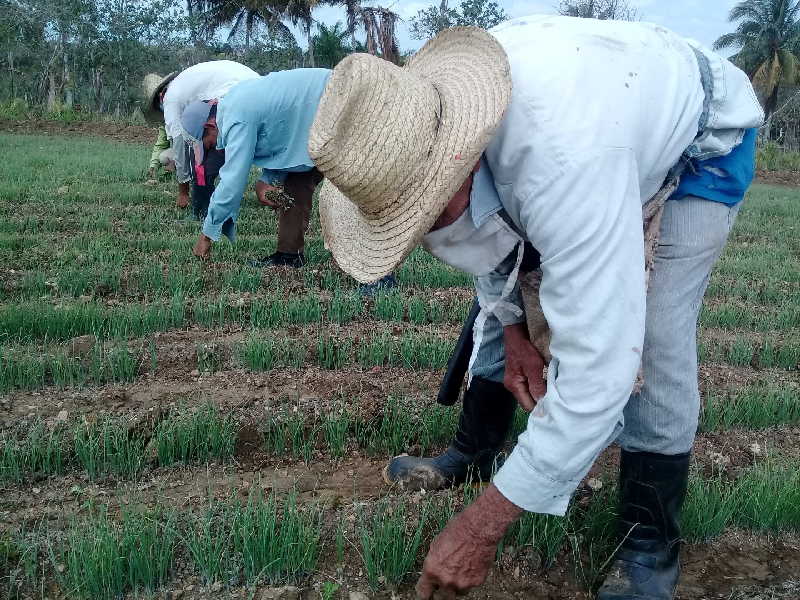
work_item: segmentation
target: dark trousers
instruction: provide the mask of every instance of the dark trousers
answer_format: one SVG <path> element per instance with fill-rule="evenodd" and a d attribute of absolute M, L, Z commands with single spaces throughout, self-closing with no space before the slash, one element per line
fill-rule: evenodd
<path fill-rule="evenodd" d="M 225 158 L 224 150 L 214 149 L 206 153 L 203 163 L 205 170 L 205 185 L 198 185 L 197 177 L 194 162 L 194 152 L 190 152 L 190 156 L 192 179 L 192 208 L 193 214 L 197 219 L 202 221 L 205 217 L 208 211 L 210 200 L 215 188 L 215 182 L 220 170 L 224 164 Z"/>
<path fill-rule="evenodd" d="M 314 191 L 324 177 L 316 168 L 307 172 L 289 173 L 284 183 L 284 190 L 293 200 L 292 204 L 287 210 L 279 209 L 278 224 L 278 239 L 277 248 L 278 252 L 297 253 L 304 251 L 304 237 L 309 225 Z"/>

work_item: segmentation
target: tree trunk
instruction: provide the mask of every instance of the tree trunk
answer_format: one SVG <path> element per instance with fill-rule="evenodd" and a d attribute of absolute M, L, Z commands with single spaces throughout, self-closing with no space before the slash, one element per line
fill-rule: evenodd
<path fill-rule="evenodd" d="M 10 49 L 8 52 L 8 59 L 10 82 L 10 97 L 12 101 L 16 98 L 15 92 L 14 81 L 14 58 L 13 53 Z"/>
<path fill-rule="evenodd" d="M 190 34 L 191 40 L 193 45 L 197 46 L 197 37 L 196 24 L 194 20 L 194 8 L 192 0 L 186 0 L 186 6 L 188 17 L 190 29 Z"/>
<path fill-rule="evenodd" d="M 63 22 L 60 26 L 60 44 L 62 56 L 63 73 L 62 76 L 62 89 L 65 94 L 64 101 L 66 108 L 71 108 L 73 99 L 72 92 L 72 86 L 70 78 L 67 31 L 66 26 Z"/>
<path fill-rule="evenodd" d="M 777 106 L 779 89 L 780 85 L 775 85 L 772 91 L 765 101 L 764 107 L 766 130 L 768 139 L 773 139 L 771 128 L 772 126 L 771 117 Z"/>
<path fill-rule="evenodd" d="M 63 57 L 64 62 L 63 69 L 63 73 L 62 86 L 64 90 L 64 103 L 66 108 L 72 108 L 74 99 L 74 93 L 67 53 L 65 51 Z"/>
<path fill-rule="evenodd" d="M 51 112 L 55 110 L 56 102 L 56 92 L 57 94 L 55 75 L 51 69 L 48 73 L 48 84 L 47 107 L 48 111 Z"/>
<path fill-rule="evenodd" d="M 311 68 L 315 68 L 315 59 L 313 47 L 313 42 L 311 26 L 310 23 L 306 28 L 307 32 L 308 42 L 308 46 L 309 64 Z"/>

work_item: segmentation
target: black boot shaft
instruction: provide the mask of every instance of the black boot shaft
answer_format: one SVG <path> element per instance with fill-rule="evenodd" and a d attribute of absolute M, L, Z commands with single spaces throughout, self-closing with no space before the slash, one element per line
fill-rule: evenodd
<path fill-rule="evenodd" d="M 685 498 L 687 488 L 690 454 L 685 454 L 672 456 L 643 452 L 629 452 L 623 450 L 621 454 L 620 477 L 620 535 L 624 537 L 623 546 L 628 545 L 628 541 L 639 544 L 673 546 L 680 540 L 679 514 Z"/>
<path fill-rule="evenodd" d="M 499 452 L 506 440 L 512 424 L 517 401 L 502 383 L 474 377 L 464 395 L 458 429 L 454 438 L 453 446 L 465 455 L 476 456 L 486 454 L 494 455 Z"/>
<path fill-rule="evenodd" d="M 622 451 L 620 470 L 620 511 L 619 532 L 621 540 L 615 559 L 603 584 L 598 592 L 597 600 L 672 600 L 678 582 L 680 539 L 679 517 L 687 488 L 690 454 L 670 456 L 651 453 L 637 453 Z"/>

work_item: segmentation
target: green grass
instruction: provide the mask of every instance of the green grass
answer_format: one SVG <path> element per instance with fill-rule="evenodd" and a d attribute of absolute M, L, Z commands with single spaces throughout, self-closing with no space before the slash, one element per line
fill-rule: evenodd
<path fill-rule="evenodd" d="M 273 495 L 265 500 L 260 494 L 250 495 L 246 505 L 238 507 L 233 518 L 234 526 L 233 543 L 237 553 L 242 557 L 243 572 L 246 580 L 250 582 L 264 581 L 274 583 L 297 581 L 310 573 L 316 566 L 321 548 L 320 513 L 315 507 L 300 508 L 295 495 L 291 494 L 284 499 L 282 509 Z"/>
<path fill-rule="evenodd" d="M 177 541 L 175 514 L 124 512 L 120 521 L 114 521 L 103 511 L 88 520 L 74 523 L 67 532 L 65 542 L 61 548 L 51 551 L 51 557 L 62 588 L 70 594 L 80 598 L 93 599 L 114 599 L 129 591 L 150 592 L 165 582 L 173 562 Z"/>
<path fill-rule="evenodd" d="M 416 564 L 421 547 L 429 513 L 427 505 L 423 505 L 412 519 L 406 503 L 390 504 L 386 499 L 373 506 L 372 514 L 361 514 L 358 519 L 360 524 L 358 532 L 364 568 L 368 583 L 373 590 L 379 589 L 381 583 L 396 585 L 410 575 Z"/>
<path fill-rule="evenodd" d="M 750 336 L 738 335 L 731 341 L 705 341 L 701 339 L 698 345 L 698 355 L 701 363 L 722 363 L 734 366 L 754 366 L 760 368 L 778 368 L 790 371 L 797 371 L 800 367 L 800 342 L 792 339 L 784 341 L 774 341 L 767 339 L 762 343 L 757 342 Z"/>
<path fill-rule="evenodd" d="M 0 439 L 0 481 L 13 481 L 20 482 L 32 476 L 54 475 L 63 473 L 66 467 L 67 457 L 67 435 L 64 427 L 59 427 L 49 430 L 43 422 L 39 421 L 28 429 L 24 436 L 16 436 L 7 432 Z"/>
<path fill-rule="evenodd" d="M 111 474 L 129 478 L 137 476 L 145 466 L 145 440 L 131 430 L 125 421 L 103 418 L 93 423 L 84 423 L 75 428 L 73 444 L 77 461 L 92 479 Z"/>
<path fill-rule="evenodd" d="M 275 215 L 258 207 L 249 191 L 242 205 L 237 243 L 216 243 L 212 262 L 200 263 L 190 253 L 200 225 L 173 207 L 174 184 L 166 178 L 153 188 L 140 184 L 149 149 L 99 140 L 0 135 L 14 150 L 0 166 L 0 266 L 0 395 L 50 386 L 66 389 L 159 376 L 156 332 L 201 327 L 214 333 L 249 332 L 230 360 L 218 345 L 189 343 L 201 372 L 229 369 L 370 369 L 396 377 L 385 366 L 411 371 L 444 368 L 454 340 L 460 325 L 472 300 L 471 277 L 447 267 L 417 248 L 399 270 L 400 287 L 369 300 L 356 295 L 356 283 L 336 268 L 323 246 L 316 214 L 307 241 L 308 268 L 290 272 L 253 269 L 246 260 L 275 249 Z M 253 495 L 246 500 L 212 500 L 201 510 L 96 512 L 64 531 L 57 522 L 47 523 L 52 561 L 64 570 L 48 568 L 48 581 L 58 577 L 64 596 L 109 597 L 148 595 L 173 573 L 176 555 L 206 581 L 226 585 L 303 582 L 325 552 L 362 570 L 377 590 L 411 578 L 432 535 L 478 491 L 470 486 L 413 504 L 407 495 L 361 505 L 354 528 L 344 519 L 351 506 L 323 521 L 318 508 L 301 506 L 298 498 Z M 711 391 L 705 399 L 702 429 L 721 433 L 733 427 L 757 429 L 798 424 L 800 296 L 800 204 L 797 191 L 779 187 L 754 186 L 711 279 L 700 325 L 698 352 L 715 377 L 717 365 L 763 371 L 755 383 Z M 138 478 L 155 466 L 227 460 L 232 456 L 237 432 L 233 419 L 208 405 L 195 411 L 180 409 L 153 427 L 103 415 L 96 421 L 51 429 L 39 423 L 28 431 L 4 430 L 0 442 L 0 479 L 12 483 L 78 470 L 90 478 Z M 354 398 L 343 398 L 329 411 L 311 416 L 289 406 L 271 413 L 264 424 L 264 447 L 270 454 L 310 463 L 319 455 L 340 459 L 357 453 L 385 457 L 414 448 L 425 454 L 441 450 L 452 438 L 459 409 L 436 406 L 431 399 L 392 395 L 382 406 L 362 405 Z M 738 473 L 692 474 L 684 517 L 685 535 L 692 540 L 712 539 L 731 526 L 778 532 L 798 530 L 798 463 L 770 458 Z M 508 533 L 502 545 L 518 559 L 534 551 L 545 566 L 559 559 L 590 588 L 614 547 L 615 486 L 608 484 L 599 492 L 579 495 L 565 518 L 525 515 Z M 40 548 L 28 534 L 0 540 L 0 571 L 24 597 L 41 597 Z M 68 351 L 71 338 L 94 334 L 96 347 L 81 356 Z M 795 159 L 760 152 L 761 165 L 791 165 Z M 527 416 L 518 410 L 513 427 L 515 436 L 524 428 Z"/>
<path fill-rule="evenodd" d="M 75 337 L 90 334 L 102 338 L 122 338 L 135 337 L 182 326 L 185 321 L 185 307 L 183 298 L 176 294 L 169 302 L 150 305 L 132 304 L 123 307 L 107 308 L 96 302 L 69 304 L 62 306 L 54 306 L 41 302 L 17 303 L 0 308 L 0 340 L 36 341 L 40 340 L 65 341 Z"/>
<path fill-rule="evenodd" d="M 770 142 L 761 146 L 757 149 L 756 160 L 757 168 L 769 171 L 800 171 L 800 153 L 783 149 L 777 143 Z"/>
<path fill-rule="evenodd" d="M 165 466 L 180 462 L 208 461 L 214 459 L 227 459 L 233 456 L 236 442 L 236 425 L 231 415 L 222 415 L 214 405 L 206 404 L 194 411 L 182 410 L 176 415 L 158 424 L 153 435 L 159 466 Z"/>
<path fill-rule="evenodd" d="M 125 593 L 152 594 L 172 576 L 178 555 L 187 558 L 191 569 L 207 583 L 218 582 L 224 585 L 300 583 L 316 572 L 326 544 L 339 564 L 347 561 L 352 568 L 362 569 L 372 590 L 391 589 L 412 578 L 431 539 L 456 512 L 473 501 L 480 490 L 470 485 L 421 498 L 403 495 L 327 509 L 311 504 L 302 505 L 296 493 L 264 496 L 257 485 L 247 498 L 210 499 L 198 510 L 123 508 L 116 517 L 107 507 L 93 507 L 62 534 L 56 521 L 44 522 L 38 532 L 24 531 L 0 536 L 0 572 L 12 573 L 21 595 L 39 586 L 43 573 L 37 565 L 44 550 L 53 572 L 63 592 L 80 598 L 116 598 Z M 683 537 L 692 542 L 712 540 L 731 527 L 776 533 L 800 531 L 800 465 L 797 460 L 770 456 L 735 474 L 719 470 L 709 478 L 693 469 L 682 517 Z M 507 532 L 498 549 L 499 565 L 516 564 L 531 552 L 539 556 L 544 569 L 559 559 L 588 589 L 595 585 L 615 550 L 617 492 L 612 482 L 606 481 L 600 491 L 578 493 L 564 518 L 525 513 Z M 324 519 L 324 510 L 335 511 Z"/>
<path fill-rule="evenodd" d="M 139 368 L 138 358 L 128 348 L 119 346 L 107 349 L 100 345 L 95 345 L 88 357 L 70 356 L 66 350 L 60 348 L 52 353 L 34 354 L 35 350 L 23 346 L 24 350 L 0 348 L 0 393 L 16 389 L 34 389 L 50 385 L 61 388 L 80 387 L 90 383 L 122 382 L 134 380 Z"/>
<path fill-rule="evenodd" d="M 183 537 L 185 546 L 198 573 L 208 582 L 234 580 L 240 573 L 248 583 L 268 582 L 273 583 L 297 582 L 315 569 L 320 551 L 320 512 L 314 507 L 301 507 L 292 493 L 278 501 L 273 495 L 265 499 L 260 493 L 250 494 L 246 504 L 236 500 L 211 501 L 202 512 L 190 518 L 187 530 Z"/>
<path fill-rule="evenodd" d="M 237 569 L 233 547 L 233 540 L 235 533 L 232 525 L 233 521 L 233 507 L 227 502 L 210 503 L 198 514 L 189 516 L 185 532 L 183 536 L 183 543 L 197 572 L 201 575 L 205 582 L 212 582 L 228 579 L 234 575 Z"/>
<path fill-rule="evenodd" d="M 707 394 L 701 418 L 701 429 L 705 431 L 723 431 L 735 428 L 762 429 L 774 426 L 800 424 L 800 388 L 793 386 L 779 386 L 768 381 L 764 381 L 741 388 L 737 388 L 733 393 L 713 393 Z"/>
<path fill-rule="evenodd" d="M 265 331 L 252 331 L 247 340 L 239 347 L 238 356 L 242 363 L 252 370 L 261 371 L 282 367 L 299 368 L 309 361 L 325 369 L 334 370 L 356 364 L 366 367 L 385 366 L 402 367 L 414 369 L 440 369 L 445 367 L 455 341 L 438 335 L 421 332 L 408 332 L 397 338 L 385 333 L 369 334 L 361 338 L 321 331 L 317 334 L 314 346 L 309 347 L 301 340 L 272 335 Z"/>
<path fill-rule="evenodd" d="M 308 419 L 300 411 L 285 409 L 272 415 L 264 430 L 264 448 L 271 454 L 296 458 L 308 463 L 318 448 L 327 456 L 338 458 L 344 456 L 349 448 L 357 447 L 375 455 L 395 455 L 405 451 L 412 446 L 418 446 L 421 453 L 428 453 L 442 449 L 451 441 L 457 427 L 458 409 L 451 407 L 443 407 L 428 400 L 390 396 L 384 405 L 380 414 L 370 418 L 356 415 L 343 405 L 318 418 Z"/>
<path fill-rule="evenodd" d="M 40 549 L 41 543 L 40 526 L 29 531 L 24 524 L 18 531 L 7 531 L 0 533 L 0 579 L 3 583 L 6 597 L 10 599 L 24 598 L 26 590 L 34 589 L 35 584 L 42 579 L 43 572 Z"/>
<path fill-rule="evenodd" d="M 683 534 L 689 541 L 703 541 L 712 539 L 729 527 L 735 526 L 747 529 L 778 532 L 787 531 L 797 531 L 800 527 L 800 465 L 795 461 L 783 460 L 778 457 L 769 457 L 746 469 L 734 480 L 729 479 L 725 473 L 720 473 L 709 479 L 705 479 L 696 474 L 691 477 L 688 496 L 683 513 Z"/>

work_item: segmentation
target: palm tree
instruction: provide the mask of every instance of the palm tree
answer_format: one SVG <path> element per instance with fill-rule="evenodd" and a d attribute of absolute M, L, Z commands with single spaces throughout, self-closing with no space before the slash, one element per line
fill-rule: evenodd
<path fill-rule="evenodd" d="M 202 3 L 195 2 L 196 8 L 201 7 L 205 9 L 204 18 L 208 28 L 212 31 L 225 26 L 230 26 L 228 37 L 228 42 L 243 29 L 245 34 L 245 46 L 249 48 L 253 30 L 259 25 L 266 25 L 270 30 L 279 29 L 289 29 L 281 22 L 285 3 L 280 0 L 206 0 Z"/>
<path fill-rule="evenodd" d="M 288 19 L 293 25 L 302 27 L 306 35 L 308 42 L 308 46 L 309 62 L 311 67 L 315 66 L 314 46 L 313 42 L 312 33 L 313 20 L 312 13 L 313 9 L 320 3 L 320 0 L 278 0 L 283 6 L 281 12 L 284 18 Z"/>
<path fill-rule="evenodd" d="M 333 5 L 340 5 L 345 8 L 346 16 L 346 29 L 351 38 L 351 45 L 354 49 L 357 43 L 355 37 L 356 30 L 361 27 L 363 23 L 361 11 L 362 9 L 360 0 L 326 0 L 326 3 Z"/>
<path fill-rule="evenodd" d="M 334 66 L 352 51 L 345 41 L 350 35 L 340 21 L 334 25 L 329 27 L 321 23 L 318 26 L 318 33 L 314 36 L 313 41 L 316 59 L 319 66 L 327 68 L 334 68 Z"/>
<path fill-rule="evenodd" d="M 363 29 L 366 36 L 366 49 L 368 53 L 379 55 L 385 59 L 396 64 L 400 62 L 400 57 L 395 30 L 399 15 L 389 9 L 378 6 L 363 6 L 360 0 L 323 0 L 326 4 L 344 6 L 347 17 L 347 31 L 351 37 L 351 45 L 355 50 L 358 46 L 355 37 L 356 29 Z"/>
<path fill-rule="evenodd" d="M 748 75 L 763 97 L 765 114 L 768 118 L 777 106 L 779 87 L 783 84 L 792 84 L 796 82 L 798 61 L 796 52 L 800 46 L 800 0 L 743 0 L 732 8 L 729 15 L 729 22 L 739 22 L 736 31 L 721 36 L 714 44 L 714 49 L 733 48 L 741 48 L 733 59 Z"/>

